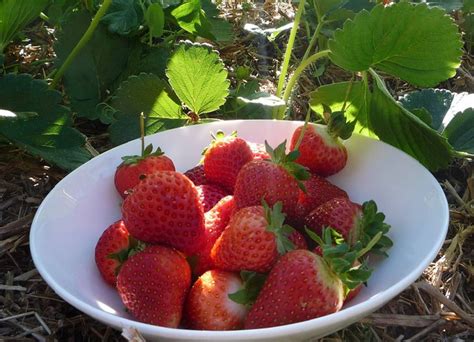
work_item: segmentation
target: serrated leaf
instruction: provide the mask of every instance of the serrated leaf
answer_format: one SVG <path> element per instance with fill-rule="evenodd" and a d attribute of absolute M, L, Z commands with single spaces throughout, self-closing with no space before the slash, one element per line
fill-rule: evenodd
<path fill-rule="evenodd" d="M 424 90 L 411 92 L 406 94 L 400 99 L 400 103 L 407 109 L 411 111 L 421 108 L 427 110 L 431 117 L 431 127 L 441 132 L 442 132 L 457 113 L 461 112 L 470 107 L 474 104 L 474 94 L 462 93 L 455 93 L 442 89 L 422 89 Z"/>
<path fill-rule="evenodd" d="M 446 137 L 455 150 L 469 153 L 474 154 L 474 108 L 469 108 L 464 111 L 457 114 L 454 117 L 449 123 L 443 133 Z"/>
<path fill-rule="evenodd" d="M 179 26 L 186 31 L 192 34 L 196 35 L 213 40 L 216 38 L 210 33 L 211 25 L 206 17 L 204 12 L 201 8 L 200 0 L 186 0 L 185 2 L 173 10 L 171 14 L 176 20 Z"/>
<path fill-rule="evenodd" d="M 190 110 L 199 115 L 205 113 L 213 112 L 226 102 L 225 100 L 229 93 L 229 87 L 230 83 L 227 79 L 227 72 L 217 52 L 213 51 L 210 46 L 203 44 L 193 44 L 188 42 L 184 42 L 179 45 L 169 62 L 166 73 L 173 89 L 179 98 Z"/>
<path fill-rule="evenodd" d="M 0 54 L 4 49 L 17 34 L 21 30 L 32 21 L 38 17 L 40 13 L 46 6 L 50 0 L 0 0 Z"/>
<path fill-rule="evenodd" d="M 139 115 L 142 111 L 145 116 L 145 132 L 147 135 L 171 128 L 182 126 L 187 121 L 187 116 L 183 114 L 179 101 L 166 82 L 154 75 L 150 74 L 141 74 L 137 76 L 131 76 L 127 81 L 123 82 L 113 98 L 110 105 L 118 111 L 116 115 L 116 120 L 110 127 L 111 141 L 115 144 L 119 144 L 140 137 L 139 122 Z"/>
<path fill-rule="evenodd" d="M 73 110 L 77 112 L 79 116 L 91 119 L 97 119 L 100 113 L 96 110 L 96 106 L 100 103 L 125 68 L 130 54 L 136 48 L 136 44 L 123 37 L 109 33 L 104 25 L 99 25 L 90 41 L 80 52 L 65 73 L 63 80 Z M 62 32 L 54 48 L 58 57 L 57 68 L 62 64 L 84 33 L 91 22 L 91 15 L 85 11 L 72 14 L 63 27 Z"/>
<path fill-rule="evenodd" d="M 105 24 L 110 32 L 125 35 L 137 30 L 143 20 L 143 11 L 137 0 L 113 0 L 107 12 L 101 20 L 101 22 Z"/>
<path fill-rule="evenodd" d="M 375 80 L 369 115 L 370 126 L 380 139 L 404 151 L 421 162 L 424 166 L 433 171 L 447 166 L 452 158 L 452 150 L 445 138 L 440 135 L 416 116 L 404 108 L 391 97 L 386 88 L 382 80 L 377 76 Z"/>
<path fill-rule="evenodd" d="M 420 0 L 412 2 L 417 3 L 422 2 L 427 4 L 432 7 L 438 7 L 442 8 L 448 12 L 450 12 L 458 10 L 462 8 L 463 6 L 463 1 L 461 0 L 433 0 L 419 1 Z"/>
<path fill-rule="evenodd" d="M 344 24 L 343 29 L 335 31 L 334 38 L 329 42 L 330 54 L 330 59 L 336 64 L 344 69 L 356 72 L 374 68 L 398 77 L 414 85 L 425 87 L 433 86 L 455 75 L 462 53 L 462 45 L 458 28 L 444 10 L 437 8 L 431 8 L 423 4 L 415 5 L 403 2 L 386 7 L 382 5 L 375 6 L 370 13 L 365 10 L 357 14 L 354 20 L 349 20 Z"/>
<path fill-rule="evenodd" d="M 356 120 L 356 124 L 354 132 L 370 136 L 377 136 L 369 129 L 368 116 L 368 112 L 370 108 L 370 102 L 371 94 L 362 81 L 357 81 L 352 83 L 351 91 L 349 92 L 345 109 L 345 115 L 348 121 Z M 328 106 L 333 111 L 341 111 L 344 103 L 350 82 L 340 82 L 318 87 L 315 91 L 310 94 L 310 105 L 311 109 L 322 117 L 324 111 L 323 104 Z"/>
<path fill-rule="evenodd" d="M 164 13 L 163 9 L 160 4 L 154 3 L 149 6 L 145 14 L 145 20 L 150 30 L 150 34 L 154 37 L 159 37 L 163 34 L 165 21 Z"/>
<path fill-rule="evenodd" d="M 84 148 L 85 138 L 81 133 L 72 127 L 71 113 L 68 108 L 61 106 L 62 96 L 58 91 L 48 89 L 47 83 L 41 80 L 35 80 L 29 75 L 17 75 L 9 74 L 0 79 L 0 108 L 20 114 L 19 118 L 15 120 L 8 120 L 0 118 L 0 136 L 2 135 L 15 144 L 31 153 L 44 159 L 66 170 L 72 170 L 91 158 L 90 153 Z M 29 115 L 21 115 L 21 113 L 37 113 L 33 116 Z"/>

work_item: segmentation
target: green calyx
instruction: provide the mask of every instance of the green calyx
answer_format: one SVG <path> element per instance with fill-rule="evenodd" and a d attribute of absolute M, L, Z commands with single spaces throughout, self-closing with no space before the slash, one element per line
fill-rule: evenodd
<path fill-rule="evenodd" d="M 300 152 L 296 149 L 286 154 L 286 140 L 279 145 L 274 149 L 270 146 L 265 139 L 265 144 L 266 152 L 270 155 L 271 159 L 265 159 L 265 161 L 274 163 L 283 167 L 290 175 L 294 177 L 302 191 L 306 192 L 305 187 L 302 181 L 309 179 L 311 175 L 307 168 L 295 162 L 298 157 L 300 156 Z"/>
<path fill-rule="evenodd" d="M 219 130 L 215 133 L 211 133 L 212 140 L 208 147 L 207 147 L 202 151 L 201 155 L 204 156 L 208 150 L 218 142 L 230 137 L 236 138 L 237 136 L 237 131 L 232 131 L 232 133 L 231 134 L 227 136 L 223 131 Z M 201 164 L 202 162 L 204 160 L 201 160 Z"/>
<path fill-rule="evenodd" d="M 328 120 L 327 125 L 328 133 L 335 139 L 339 137 L 345 140 L 350 138 L 354 129 L 356 124 L 356 120 L 349 122 L 347 121 L 343 111 L 339 111 L 331 112 L 331 110 L 328 106 L 324 105 L 323 106 L 325 110 L 328 114 Z"/>
<path fill-rule="evenodd" d="M 144 250 L 146 246 L 146 244 L 136 239 L 131 236 L 129 236 L 129 240 L 128 247 L 123 249 L 116 253 L 112 253 L 107 256 L 110 260 L 111 259 L 115 260 L 119 262 L 119 266 L 115 269 L 116 276 L 119 272 L 121 267 L 125 261 L 133 255 L 139 252 Z"/>
<path fill-rule="evenodd" d="M 266 202 L 262 199 L 262 204 L 264 208 L 265 212 L 265 217 L 267 221 L 268 225 L 266 230 L 273 233 L 275 236 L 277 247 L 278 253 L 282 255 L 289 251 L 294 249 L 295 247 L 293 243 L 288 237 L 296 230 L 288 225 L 283 223 L 286 217 L 286 214 L 282 212 L 282 202 L 278 202 L 274 204 L 273 208 L 270 208 Z"/>
<path fill-rule="evenodd" d="M 393 242 L 386 234 L 390 231 L 391 226 L 383 221 L 386 219 L 384 214 L 378 211 L 376 203 L 372 200 L 364 202 L 362 206 L 362 217 L 358 220 L 355 233 L 358 240 L 362 243 L 363 246 L 368 246 L 377 234 L 381 234 L 380 238 L 371 248 L 369 252 L 382 255 L 388 257 L 386 250 L 390 248 L 393 244 Z"/>
<path fill-rule="evenodd" d="M 143 150 L 142 155 L 138 155 L 126 156 L 122 157 L 123 161 L 121 165 L 128 165 L 137 164 L 148 157 L 155 156 L 159 156 L 164 155 L 164 152 L 158 147 L 154 153 L 153 150 L 153 146 L 154 145 L 150 144 Z"/>
<path fill-rule="evenodd" d="M 336 231 L 333 228 L 327 227 L 323 229 L 322 238 L 306 227 L 306 231 L 310 238 L 317 242 L 322 250 L 322 258 L 328 266 L 330 270 L 340 278 L 344 285 L 346 293 L 368 280 L 372 272 L 364 261 L 356 266 L 357 262 L 367 251 L 359 240 L 353 247 L 346 243 L 341 234 Z M 375 244 L 380 237 L 379 233 L 369 245 Z"/>
<path fill-rule="evenodd" d="M 244 283 L 243 288 L 234 293 L 228 295 L 229 298 L 236 303 L 251 307 L 255 301 L 263 286 L 268 275 L 244 270 L 239 273 Z"/>

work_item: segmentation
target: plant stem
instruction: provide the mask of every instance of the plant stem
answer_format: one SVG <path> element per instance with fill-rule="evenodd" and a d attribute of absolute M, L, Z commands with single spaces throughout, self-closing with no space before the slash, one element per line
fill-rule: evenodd
<path fill-rule="evenodd" d="M 294 73 L 289 80 L 285 89 L 284 95 L 283 96 L 283 100 L 287 103 L 293 88 L 296 82 L 306 68 L 316 61 L 321 58 L 327 57 L 328 53 L 329 55 L 330 50 L 323 50 L 309 57 L 298 66 Z"/>
<path fill-rule="evenodd" d="M 276 92 L 276 96 L 280 96 L 282 92 L 287 73 L 291 57 L 292 50 L 294 45 L 296 35 L 300 22 L 302 14 L 304 10 L 306 0 L 301 0 L 298 7 L 293 26 L 291 30 L 290 35 L 286 49 L 279 79 Z"/>
<path fill-rule="evenodd" d="M 141 112 L 140 115 L 140 126 L 141 144 L 141 153 L 142 157 L 144 155 L 145 145 L 145 117 L 143 112 Z"/>
<path fill-rule="evenodd" d="M 310 120 L 311 108 L 308 108 L 308 109 L 303 127 L 298 138 L 296 145 L 295 145 L 293 150 L 298 150 L 299 147 L 303 139 L 309 120 Z"/>
<path fill-rule="evenodd" d="M 98 11 L 95 15 L 88 28 L 74 48 L 70 53 L 60 68 L 56 73 L 50 87 L 52 89 L 56 88 L 57 85 L 66 71 L 72 63 L 75 58 L 88 42 L 92 38 L 93 34 L 97 27 L 101 19 L 105 14 L 113 0 L 104 0 L 102 5 Z"/>
<path fill-rule="evenodd" d="M 317 26 L 308 46 L 302 59 L 302 61 L 305 61 L 308 57 L 311 52 L 311 51 L 319 38 L 319 35 L 324 23 L 323 19 L 319 20 Z"/>

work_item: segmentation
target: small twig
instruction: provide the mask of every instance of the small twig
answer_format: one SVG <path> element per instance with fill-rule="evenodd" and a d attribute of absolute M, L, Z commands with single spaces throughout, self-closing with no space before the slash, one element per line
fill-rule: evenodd
<path fill-rule="evenodd" d="M 12 236 L 13 235 L 17 234 L 22 231 L 23 231 L 25 226 L 30 224 L 34 217 L 34 213 L 31 213 L 15 221 L 9 223 L 1 227 L 0 228 L 0 240 L 2 240 Z"/>
<path fill-rule="evenodd" d="M 431 324 L 435 321 L 439 320 L 440 316 L 438 315 L 411 315 L 389 314 L 373 314 L 363 319 L 359 322 L 379 326 L 395 326 L 418 327 L 425 327 Z"/>
<path fill-rule="evenodd" d="M 29 280 L 32 276 L 39 274 L 38 273 L 37 269 L 33 269 L 31 270 L 26 272 L 22 274 L 15 277 L 14 280 L 15 281 L 25 281 Z"/>
<path fill-rule="evenodd" d="M 0 290 L 12 291 L 16 291 L 25 292 L 27 289 L 24 287 L 16 285 L 6 285 L 0 284 Z"/>
<path fill-rule="evenodd" d="M 474 317 L 468 314 L 452 301 L 447 298 L 437 289 L 430 284 L 425 281 L 421 281 L 413 285 L 423 290 L 454 312 L 460 317 L 473 327 L 474 327 Z"/>
<path fill-rule="evenodd" d="M 446 320 L 442 319 L 438 319 L 440 320 L 436 321 L 410 338 L 405 340 L 405 342 L 409 342 L 418 341 L 421 340 L 419 339 L 425 336 L 430 332 L 440 326 L 446 323 Z"/>

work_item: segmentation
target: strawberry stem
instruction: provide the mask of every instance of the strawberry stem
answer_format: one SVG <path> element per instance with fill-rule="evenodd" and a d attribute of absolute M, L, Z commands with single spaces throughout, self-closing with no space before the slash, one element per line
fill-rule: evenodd
<path fill-rule="evenodd" d="M 308 109 L 308 111 L 306 115 L 304 124 L 297 141 L 296 145 L 295 145 L 293 150 L 298 150 L 300 145 L 302 141 L 307 128 L 308 123 L 310 119 L 310 117 L 311 109 Z"/>

